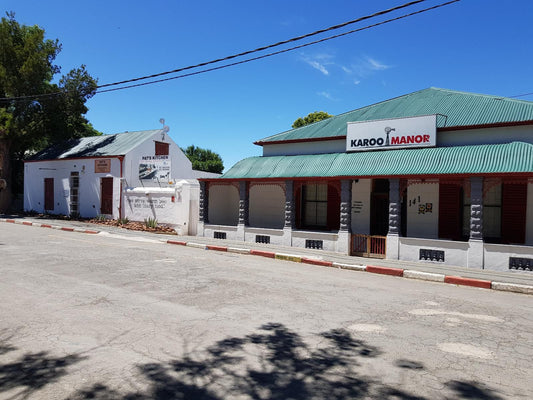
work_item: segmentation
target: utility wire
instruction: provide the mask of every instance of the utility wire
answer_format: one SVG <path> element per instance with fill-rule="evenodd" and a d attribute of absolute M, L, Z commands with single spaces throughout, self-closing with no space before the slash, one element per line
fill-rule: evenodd
<path fill-rule="evenodd" d="M 102 90 L 98 90 L 96 93 L 102 93 L 143 86 L 182 78 L 201 74 L 234 66 L 258 60 L 292 51 L 316 44 L 365 30 L 389 23 L 412 16 L 419 14 L 455 3 L 461 0 L 452 0 L 447 2 L 414 12 L 390 19 L 377 23 L 328 37 L 300 45 L 259 56 L 219 66 L 192 72 L 176 76 L 152 81 L 114 88 Z"/>
<path fill-rule="evenodd" d="M 396 7 L 381 11 L 340 24 L 273 44 L 221 58 L 173 70 L 151 75 L 97 86 L 97 89 L 143 80 L 196 68 L 232 59 L 289 43 L 301 40 L 305 38 L 329 31 L 338 29 L 346 26 L 382 15 L 423 2 L 428 0 L 415 0 Z M 291 51 L 364 30 L 405 18 L 460 1 L 461 0 L 452 0 L 447 2 L 398 17 L 364 27 L 304 44 L 264 55 L 220 66 L 184 74 L 169 78 L 116 88 L 103 90 L 97 90 L 95 94 L 137 87 L 200 74 L 233 66 L 269 57 Z M 64 90 L 52 93 L 32 95 L 4 98 L 0 98 L 0 101 L 6 101 L 36 99 L 64 94 Z"/>
<path fill-rule="evenodd" d="M 346 22 L 323 29 L 317 31 L 265 46 L 209 61 L 189 66 L 155 74 L 107 84 L 99 85 L 98 88 L 114 86 L 157 77 L 200 67 L 236 58 L 265 50 L 301 40 L 313 36 L 330 31 L 339 29 L 346 26 L 353 24 L 382 15 L 420 3 L 428 0 L 417 0 L 406 3 L 402 5 L 368 15 Z"/>

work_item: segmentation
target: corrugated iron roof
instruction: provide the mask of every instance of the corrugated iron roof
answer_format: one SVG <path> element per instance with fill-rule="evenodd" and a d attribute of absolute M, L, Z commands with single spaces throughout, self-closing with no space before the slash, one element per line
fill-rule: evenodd
<path fill-rule="evenodd" d="M 369 152 L 337 153 L 312 155 L 278 156 L 263 156 L 247 158 L 237 163 L 228 171 L 222 175 L 219 179 L 256 179 L 354 176 L 354 177 L 427 175 L 456 174 L 533 173 L 533 145 L 522 141 L 505 144 L 464 146 L 377 151 Z"/>
<path fill-rule="evenodd" d="M 36 154 L 29 160 L 48 160 L 87 157 L 95 157 L 124 155 L 155 133 L 162 131 L 160 130 L 147 130 L 145 131 L 126 132 L 117 134 L 96 136 L 74 139 L 52 146 Z"/>
<path fill-rule="evenodd" d="M 255 144 L 267 144 L 271 142 L 346 136 L 347 122 L 354 122 L 437 114 L 437 127 L 461 127 L 516 122 L 533 121 L 533 102 L 493 96 L 462 92 L 436 88 L 428 88 L 368 106 L 342 114 L 299 128 L 283 132 L 260 140 Z"/>

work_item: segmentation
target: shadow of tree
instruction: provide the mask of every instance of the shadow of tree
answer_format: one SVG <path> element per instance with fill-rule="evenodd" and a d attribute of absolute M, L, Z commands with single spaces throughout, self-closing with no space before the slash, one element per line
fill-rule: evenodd
<path fill-rule="evenodd" d="M 152 363 L 139 366 L 139 372 L 149 382 L 148 389 L 142 393 L 119 394 L 101 383 L 76 393 L 68 399 L 113 399 L 136 400 L 190 399 L 209 400 L 233 398 L 268 399 L 353 399 L 369 397 L 388 399 L 424 399 L 359 374 L 360 360 L 378 357 L 381 353 L 377 348 L 353 337 L 350 332 L 343 329 L 335 329 L 319 334 L 317 343 L 313 345 L 307 344 L 297 333 L 278 323 L 269 323 L 260 327 L 258 331 L 243 337 L 231 337 L 217 342 L 200 353 L 195 355 L 187 354 L 181 358 L 167 363 Z"/>
<path fill-rule="evenodd" d="M 492 390 L 488 388 L 484 385 L 478 382 L 470 381 L 457 381 L 453 380 L 446 383 L 446 386 L 455 392 L 462 399 L 487 400 L 503 400 L 503 398 L 498 395 Z"/>
<path fill-rule="evenodd" d="M 0 393 L 8 391 L 17 388 L 22 389 L 18 396 L 25 399 L 29 394 L 42 388 L 46 385 L 56 381 L 63 376 L 67 374 L 67 367 L 83 359 L 83 357 L 76 355 L 70 355 L 63 357 L 52 357 L 46 352 L 24 354 L 14 361 L 0 364 Z M 0 338 L 0 355 L 4 355 L 10 352 L 18 349 L 8 343 L 11 337 L 5 338 Z"/>

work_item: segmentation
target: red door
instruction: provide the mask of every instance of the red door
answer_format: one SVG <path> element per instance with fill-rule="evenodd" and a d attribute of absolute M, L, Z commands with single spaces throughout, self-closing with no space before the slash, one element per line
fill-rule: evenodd
<path fill-rule="evenodd" d="M 52 178 L 45 178 L 44 181 L 44 207 L 45 211 L 53 211 L 54 209 L 54 179 Z"/>
<path fill-rule="evenodd" d="M 113 202 L 113 178 L 101 178 L 101 211 L 100 209 L 101 214 L 112 214 Z"/>

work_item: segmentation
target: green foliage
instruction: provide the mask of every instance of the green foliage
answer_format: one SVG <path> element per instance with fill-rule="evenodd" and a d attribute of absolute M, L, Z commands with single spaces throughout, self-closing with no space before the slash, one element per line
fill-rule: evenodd
<path fill-rule="evenodd" d="M 190 145 L 190 146 L 182 150 L 192 163 L 192 168 L 196 170 L 217 173 L 221 173 L 224 169 L 223 161 L 220 155 L 210 150 Z"/>
<path fill-rule="evenodd" d="M 108 219 L 105 215 L 99 214 L 98 214 L 95 219 L 98 221 L 106 221 Z"/>
<path fill-rule="evenodd" d="M 60 73 L 60 66 L 53 64 L 61 49 L 61 45 L 57 39 L 53 40 L 45 38 L 45 31 L 37 25 L 27 26 L 19 24 L 15 19 L 14 12 L 9 12 L 0 21 L 0 144 L 9 151 L 9 168 L 13 184 L 10 188 L 17 192 L 22 192 L 22 161 L 28 156 L 58 142 L 74 138 L 101 134 L 92 127 L 84 115 L 88 110 L 84 103 L 94 95 L 98 82 L 90 76 L 83 65 L 72 70 L 60 78 L 57 84 L 51 82 L 55 75 Z"/>
<path fill-rule="evenodd" d="M 122 218 L 118 218 L 117 221 L 117 225 L 125 225 L 129 223 L 129 219 L 126 217 Z"/>
<path fill-rule="evenodd" d="M 301 117 L 294 121 L 293 125 L 292 123 L 292 128 L 298 128 L 316 122 L 329 118 L 333 116 L 326 112 L 320 111 L 316 111 L 312 113 L 309 113 L 306 117 L 302 118 Z"/>
<path fill-rule="evenodd" d="M 146 228 L 157 228 L 158 224 L 158 223 L 157 219 L 149 217 L 150 218 L 148 218 L 144 220 Z"/>

